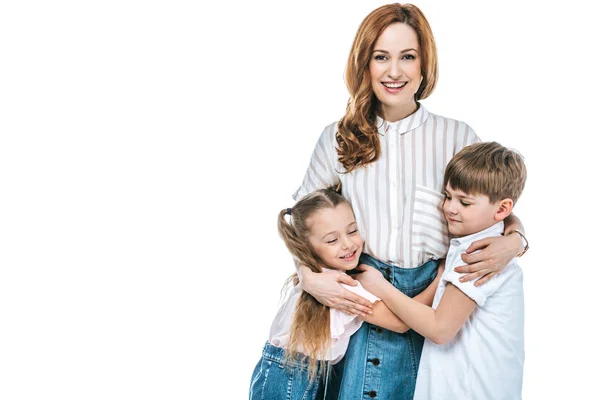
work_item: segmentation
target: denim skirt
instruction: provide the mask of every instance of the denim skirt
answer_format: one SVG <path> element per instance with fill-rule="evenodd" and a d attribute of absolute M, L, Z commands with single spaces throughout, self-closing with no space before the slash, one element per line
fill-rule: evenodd
<path fill-rule="evenodd" d="M 412 400 L 414 392 L 419 363 L 424 342 L 424 338 L 412 330 L 402 334 L 390 331 L 365 322 L 351 338 L 345 357 L 331 368 L 328 374 L 326 400 L 362 400 L 373 399 L 396 400 Z M 374 267 L 381 271 L 386 279 L 402 292 L 411 297 L 420 293 L 435 279 L 439 260 L 432 260 L 418 267 L 409 269 L 401 268 L 386 264 L 366 254 L 361 254 L 360 262 Z"/>
<path fill-rule="evenodd" d="M 325 373 L 325 369 L 319 366 L 316 377 L 311 381 L 308 374 L 308 364 L 299 356 L 294 360 L 284 363 L 285 349 L 274 346 L 267 342 L 264 347 L 262 356 L 254 370 L 250 386 L 249 395 L 249 400 L 322 400 L 324 395 Z"/>

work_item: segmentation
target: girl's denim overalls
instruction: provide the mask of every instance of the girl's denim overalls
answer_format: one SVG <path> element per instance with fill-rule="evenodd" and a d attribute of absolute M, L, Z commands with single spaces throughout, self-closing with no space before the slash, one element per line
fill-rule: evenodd
<path fill-rule="evenodd" d="M 264 347 L 262 357 L 255 368 L 252 377 L 249 396 L 249 400 L 319 400 L 323 399 L 325 381 L 324 378 L 324 368 L 319 367 L 316 378 L 312 381 L 308 377 L 308 367 L 306 362 L 302 361 L 300 356 L 284 365 L 284 357 L 285 351 L 283 348 L 275 347 L 267 342 Z"/>

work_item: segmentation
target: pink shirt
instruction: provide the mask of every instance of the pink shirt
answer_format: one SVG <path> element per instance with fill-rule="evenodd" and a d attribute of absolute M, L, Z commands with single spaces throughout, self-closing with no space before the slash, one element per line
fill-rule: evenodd
<path fill-rule="evenodd" d="M 334 309 L 330 309 L 330 316 L 331 346 L 325 358 L 333 364 L 339 362 L 345 354 L 349 342 L 350 336 L 358 330 L 362 324 L 363 320 L 354 315 L 348 315 L 340 311 Z M 289 341 L 291 327 L 297 303 L 303 291 L 298 284 L 292 290 L 287 299 L 280 309 L 272 324 L 269 337 L 269 343 L 274 346 L 282 348 L 286 348 Z M 344 288 L 368 300 L 373 303 L 380 299 L 363 288 L 359 281 L 357 286 L 350 286 L 342 284 Z M 302 353 L 302 348 L 297 350 Z"/>

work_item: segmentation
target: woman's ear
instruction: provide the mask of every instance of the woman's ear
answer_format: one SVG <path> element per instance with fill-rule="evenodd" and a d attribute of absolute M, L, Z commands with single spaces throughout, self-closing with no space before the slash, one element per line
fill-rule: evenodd
<path fill-rule="evenodd" d="M 500 200 L 497 204 L 497 210 L 494 216 L 495 220 L 499 222 L 503 220 L 511 214 L 513 209 L 513 204 L 514 206 L 513 200 L 509 198 L 504 198 L 506 199 Z"/>

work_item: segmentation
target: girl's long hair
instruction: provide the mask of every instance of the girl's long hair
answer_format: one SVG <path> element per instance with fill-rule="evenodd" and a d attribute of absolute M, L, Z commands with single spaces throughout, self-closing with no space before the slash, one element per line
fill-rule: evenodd
<path fill-rule="evenodd" d="M 377 160 L 380 155 L 380 145 L 376 122 L 379 103 L 372 89 L 369 68 L 370 61 L 376 41 L 381 34 L 390 24 L 398 22 L 407 24 L 415 30 L 418 38 L 422 56 L 421 73 L 423 79 L 415 95 L 415 101 L 427 98 L 434 90 L 438 76 L 438 66 L 436 48 L 432 32 L 428 22 L 419 8 L 411 4 L 400 4 L 396 3 L 382 6 L 371 12 L 362 22 L 356 34 L 347 62 L 345 74 L 346 84 L 350 94 L 345 115 L 338 124 L 338 132 L 336 138 L 338 146 L 338 159 L 348 173 L 361 166 L 366 165 Z"/>
<path fill-rule="evenodd" d="M 290 332 L 290 337 L 286 352 L 286 360 L 293 360 L 298 356 L 308 358 L 310 380 L 314 379 L 319 365 L 324 366 L 324 359 L 331 345 L 330 322 L 330 312 L 329 307 L 323 305 L 308 293 L 303 291 L 297 303 Z M 326 208 L 333 208 L 342 203 L 349 204 L 339 193 L 331 189 L 322 189 L 309 194 L 298 201 L 291 210 L 290 223 L 285 219 L 289 209 L 284 209 L 279 213 L 278 222 L 278 231 L 286 246 L 295 259 L 297 263 L 307 266 L 312 272 L 321 273 L 323 262 L 310 245 L 308 239 L 310 231 L 306 224 L 307 219 L 319 211 Z M 298 274 L 294 274 L 291 278 L 295 286 L 299 284 Z"/>

